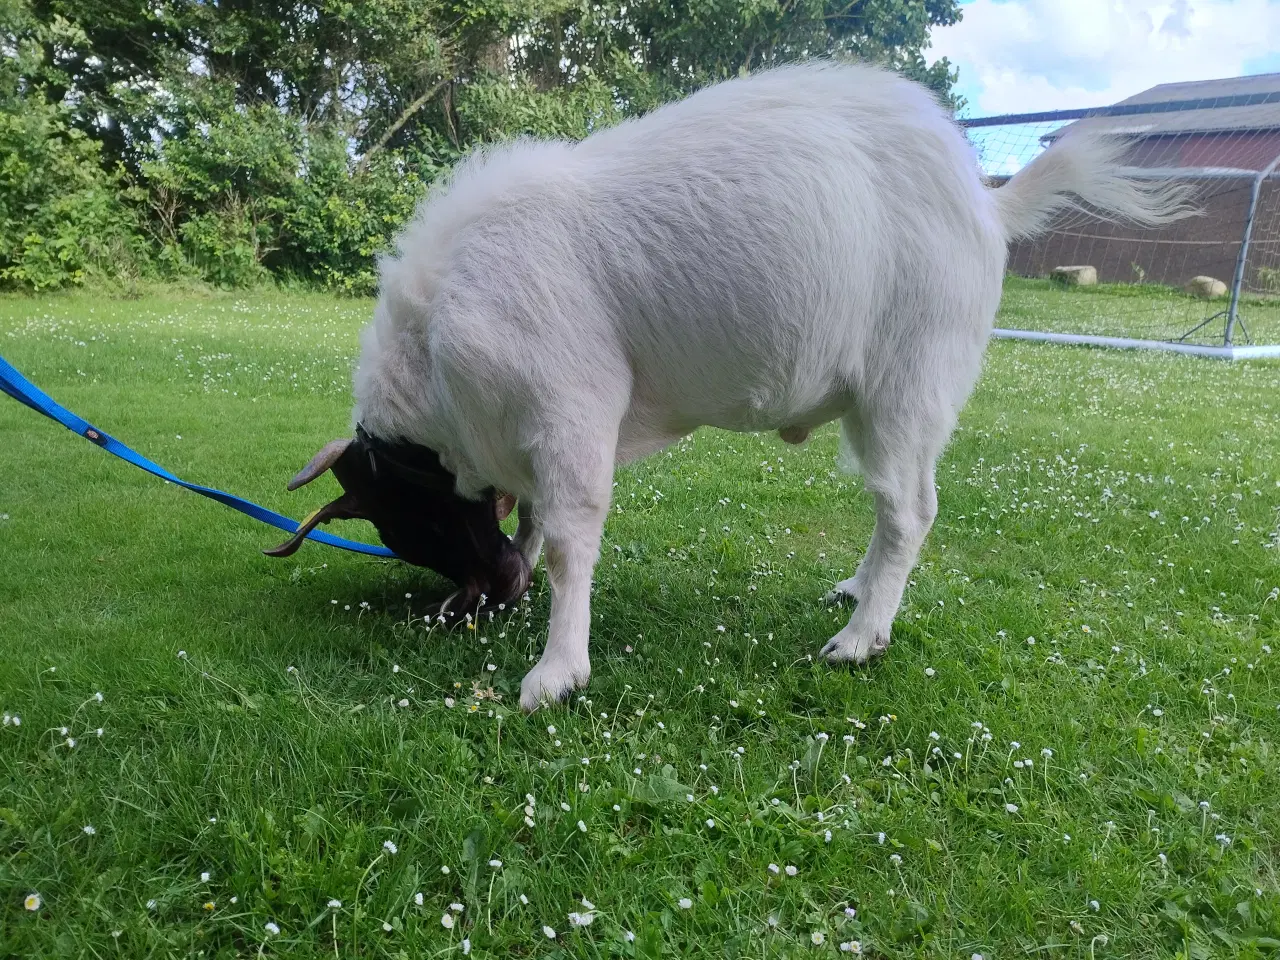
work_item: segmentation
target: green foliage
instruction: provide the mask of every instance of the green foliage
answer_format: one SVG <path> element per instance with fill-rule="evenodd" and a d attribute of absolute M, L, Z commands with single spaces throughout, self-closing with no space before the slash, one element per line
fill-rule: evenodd
<path fill-rule="evenodd" d="M 122 178 L 103 169 L 99 144 L 67 125 L 62 109 L 39 102 L 19 104 L 11 99 L 0 105 L 0 283 L 6 286 L 35 290 L 82 283 L 91 276 L 135 278 L 142 266 L 143 252 L 133 211 L 122 201 Z"/>
<path fill-rule="evenodd" d="M 11 146 L 0 201 L 5 214 L 0 284 L 31 289 L 78 283 L 109 269 L 197 277 L 221 286 L 242 287 L 276 276 L 352 292 L 368 292 L 376 281 L 374 261 L 434 178 L 472 145 L 523 135 L 576 139 L 711 82 L 784 62 L 816 56 L 859 57 L 887 64 L 948 95 L 956 76 L 945 61 L 927 67 L 921 55 L 930 29 L 958 19 L 957 0 L 644 0 L 583 5 L 562 0 L 365 0 L 271 0 L 250 4 L 185 3 L 180 0 L 0 0 L 4 145 Z"/>
<path fill-rule="evenodd" d="M 457 100 L 457 112 L 467 138 L 479 141 L 496 141 L 519 135 L 581 139 L 595 129 L 615 123 L 623 116 L 610 87 L 599 81 L 590 80 L 570 86 L 558 86 L 541 92 L 528 79 L 510 83 L 501 79 L 483 78 L 466 88 Z"/>
<path fill-rule="evenodd" d="M 310 141 L 307 157 L 307 175 L 296 180 L 283 221 L 279 250 L 271 260 L 284 272 L 328 288 L 350 293 L 369 294 L 377 287 L 373 255 L 388 248 L 395 232 L 409 217 L 431 181 L 446 171 L 453 152 L 442 146 L 435 151 L 421 150 L 379 154 L 368 166 L 352 175 L 348 168 L 345 143 L 335 138 Z"/>

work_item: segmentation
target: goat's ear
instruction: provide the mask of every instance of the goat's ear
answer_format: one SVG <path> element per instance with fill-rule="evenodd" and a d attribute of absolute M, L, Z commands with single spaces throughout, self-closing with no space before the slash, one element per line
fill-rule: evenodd
<path fill-rule="evenodd" d="M 497 518 L 500 522 L 506 518 L 512 511 L 515 507 L 517 501 L 515 496 L 508 494 L 500 494 L 496 500 L 496 506 Z"/>
<path fill-rule="evenodd" d="M 310 482 L 331 468 L 343 454 L 352 441 L 347 438 L 332 441 L 324 446 L 303 469 L 296 474 L 287 486 L 288 491 L 293 491 Z"/>
<path fill-rule="evenodd" d="M 318 509 L 301 522 L 292 537 L 276 547 L 264 550 L 264 554 L 275 557 L 287 557 L 296 552 L 309 533 L 317 526 L 332 519 L 360 519 L 364 516 L 357 502 L 351 494 L 345 492 L 342 496 Z"/>

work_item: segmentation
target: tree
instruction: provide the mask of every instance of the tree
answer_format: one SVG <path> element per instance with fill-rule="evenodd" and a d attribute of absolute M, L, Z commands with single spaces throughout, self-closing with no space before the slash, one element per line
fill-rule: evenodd
<path fill-rule="evenodd" d="M 144 224 L 157 270 L 193 271 L 222 284 L 248 283 L 270 271 L 364 290 L 372 283 L 371 254 L 386 242 L 430 181 L 473 144 L 524 133 L 575 138 L 725 77 L 810 57 L 857 57 L 887 64 L 949 96 L 956 74 L 945 61 L 927 66 L 922 55 L 930 30 L 960 18 L 958 0 L 253 0 L 0 0 L 0 39 L 9 110 L 32 115 L 8 125 L 11 136 L 35 130 L 67 178 L 80 163 L 99 168 L 92 190 L 114 192 L 123 222 Z"/>

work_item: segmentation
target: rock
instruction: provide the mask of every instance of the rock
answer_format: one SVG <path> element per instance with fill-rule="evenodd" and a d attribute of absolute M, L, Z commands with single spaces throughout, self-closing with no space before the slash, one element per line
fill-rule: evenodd
<path fill-rule="evenodd" d="M 1187 294 L 1204 299 L 1211 299 L 1225 296 L 1228 291 L 1227 285 L 1223 282 L 1214 278 L 1202 275 L 1194 277 L 1185 284 L 1184 290 Z"/>
<path fill-rule="evenodd" d="M 1075 266 L 1061 266 L 1054 268 L 1050 275 L 1052 280 L 1068 285 L 1097 285 L 1097 268 L 1087 265 L 1077 265 Z"/>

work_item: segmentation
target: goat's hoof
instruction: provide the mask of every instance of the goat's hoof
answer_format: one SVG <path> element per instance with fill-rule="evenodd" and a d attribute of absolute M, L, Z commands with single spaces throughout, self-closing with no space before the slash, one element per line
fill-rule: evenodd
<path fill-rule="evenodd" d="M 585 686 L 590 675 L 589 663 L 577 665 L 569 661 L 549 661 L 544 657 L 524 678 L 521 685 L 520 706 L 524 712 L 531 713 L 544 704 L 553 704 L 565 701 L 577 687 Z"/>
<path fill-rule="evenodd" d="M 820 651 L 820 655 L 832 664 L 845 663 L 864 664 L 874 657 L 883 654 L 890 644 L 890 631 L 859 631 L 846 628 L 830 640 Z"/>

